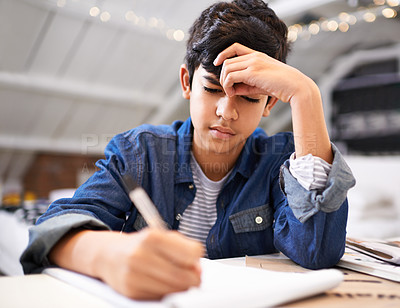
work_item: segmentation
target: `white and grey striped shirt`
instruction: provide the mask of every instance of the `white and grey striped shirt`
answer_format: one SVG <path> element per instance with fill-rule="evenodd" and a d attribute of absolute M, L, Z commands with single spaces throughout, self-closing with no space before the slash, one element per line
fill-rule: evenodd
<path fill-rule="evenodd" d="M 217 217 L 216 202 L 219 194 L 231 171 L 222 179 L 218 181 L 213 181 L 207 178 L 206 176 L 192 154 L 191 157 L 191 165 L 194 183 L 196 188 L 196 194 L 192 204 L 187 207 L 180 220 L 179 231 L 187 236 L 195 239 L 205 244 L 209 231 L 215 223 Z"/>
<path fill-rule="evenodd" d="M 293 153 L 290 158 L 290 166 L 289 168 L 290 172 L 305 189 L 310 190 L 324 190 L 328 176 L 331 169 L 332 165 L 328 163 L 319 157 L 314 156 L 311 154 L 306 155 L 295 159 L 295 153 Z"/>
<path fill-rule="evenodd" d="M 203 172 L 192 154 L 191 157 L 191 166 L 193 175 L 194 183 L 196 187 L 196 194 L 192 204 L 188 206 L 182 215 L 179 226 L 179 231 L 189 237 L 198 240 L 205 246 L 207 237 L 210 230 L 215 223 L 217 217 L 216 202 L 219 194 L 231 171 L 224 178 L 219 181 L 211 181 Z M 331 169 L 331 165 L 320 158 L 310 154 L 295 159 L 294 152 L 290 158 L 290 167 L 289 169 L 291 173 L 305 189 L 310 190 L 316 189 L 320 190 L 324 189 L 329 173 Z"/>

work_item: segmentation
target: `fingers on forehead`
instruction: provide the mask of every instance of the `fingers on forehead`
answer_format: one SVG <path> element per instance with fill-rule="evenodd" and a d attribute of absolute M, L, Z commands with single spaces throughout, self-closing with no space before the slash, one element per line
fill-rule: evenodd
<path fill-rule="evenodd" d="M 235 43 L 230 46 L 221 52 L 219 54 L 215 60 L 214 63 L 215 65 L 219 65 L 223 63 L 226 59 L 232 58 L 236 56 L 239 56 L 244 55 L 250 52 L 252 50 L 247 47 L 238 43 Z"/>

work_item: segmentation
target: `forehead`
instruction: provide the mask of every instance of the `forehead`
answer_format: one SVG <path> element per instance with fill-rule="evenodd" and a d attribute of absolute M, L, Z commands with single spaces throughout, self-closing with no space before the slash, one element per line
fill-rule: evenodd
<path fill-rule="evenodd" d="M 195 72 L 195 76 L 203 81 L 207 81 L 212 84 L 217 86 L 221 86 L 221 85 L 218 78 L 214 74 L 207 71 L 200 65 L 196 70 Z"/>

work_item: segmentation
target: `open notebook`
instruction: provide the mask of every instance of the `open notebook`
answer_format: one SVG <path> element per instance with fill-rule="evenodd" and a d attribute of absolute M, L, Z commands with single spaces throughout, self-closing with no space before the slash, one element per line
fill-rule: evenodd
<path fill-rule="evenodd" d="M 119 294 L 101 281 L 73 272 L 58 268 L 48 268 L 43 272 L 104 299 L 109 302 L 115 307 L 172 307 L 181 308 L 185 307 L 196 308 L 228 307 L 233 308 L 269 307 L 315 295 L 338 286 L 343 279 L 343 275 L 340 271 L 333 269 L 315 271 L 304 273 L 277 272 L 254 268 L 229 265 L 206 259 L 202 259 L 202 283 L 200 287 L 183 292 L 174 293 L 165 297 L 162 301 L 154 302 L 132 300 Z"/>

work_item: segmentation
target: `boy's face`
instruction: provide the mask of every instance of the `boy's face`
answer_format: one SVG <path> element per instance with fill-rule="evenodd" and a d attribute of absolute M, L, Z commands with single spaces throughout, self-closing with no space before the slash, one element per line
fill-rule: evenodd
<path fill-rule="evenodd" d="M 188 73 L 185 66 L 181 66 L 181 79 L 183 92 L 183 96 L 190 100 L 190 113 L 194 127 L 193 148 L 197 152 L 194 154 L 207 155 L 211 154 L 238 155 L 242 149 L 247 138 L 254 132 L 263 116 L 268 116 L 270 111 L 275 103 L 266 105 L 268 96 L 264 95 L 240 96 L 229 97 L 225 95 L 224 91 L 215 75 L 208 72 L 201 66 L 194 71 L 192 86 L 188 85 Z"/>

